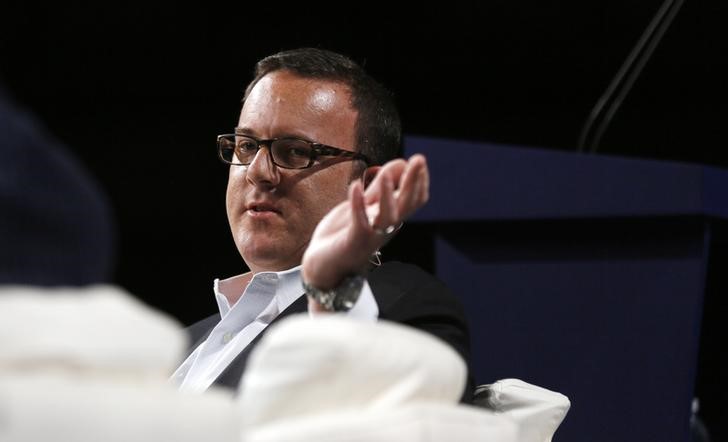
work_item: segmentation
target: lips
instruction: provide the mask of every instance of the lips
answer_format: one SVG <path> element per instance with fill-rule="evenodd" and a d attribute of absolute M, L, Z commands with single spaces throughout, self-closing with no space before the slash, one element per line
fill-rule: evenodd
<path fill-rule="evenodd" d="M 280 210 L 274 205 L 270 203 L 264 202 L 254 202 L 246 205 L 246 211 L 252 212 L 254 214 L 272 213 L 281 214 Z"/>

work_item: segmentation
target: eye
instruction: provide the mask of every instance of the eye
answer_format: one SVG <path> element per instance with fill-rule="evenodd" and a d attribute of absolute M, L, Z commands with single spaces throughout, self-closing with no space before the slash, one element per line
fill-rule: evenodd
<path fill-rule="evenodd" d="M 303 140 L 291 139 L 279 139 L 274 144 L 274 153 L 276 160 L 286 167 L 305 167 L 309 163 L 311 156 L 311 148 L 309 143 Z"/>
<path fill-rule="evenodd" d="M 308 158 L 309 156 L 309 149 L 305 147 L 292 146 L 288 146 L 286 151 L 286 155 L 289 157 L 303 157 Z"/>
<path fill-rule="evenodd" d="M 240 138 L 236 138 L 236 150 L 241 153 L 247 153 L 256 152 L 258 148 L 258 143 L 254 140 L 247 138 L 244 137 Z"/>

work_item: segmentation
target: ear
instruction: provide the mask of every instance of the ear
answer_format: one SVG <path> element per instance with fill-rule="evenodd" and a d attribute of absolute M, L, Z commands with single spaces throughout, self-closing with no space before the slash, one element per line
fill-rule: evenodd
<path fill-rule="evenodd" d="M 372 181 L 375 177 L 378 172 L 381 168 L 381 166 L 376 165 L 378 166 L 371 166 L 367 168 L 364 172 L 362 176 L 362 180 L 365 188 L 367 188 Z"/>

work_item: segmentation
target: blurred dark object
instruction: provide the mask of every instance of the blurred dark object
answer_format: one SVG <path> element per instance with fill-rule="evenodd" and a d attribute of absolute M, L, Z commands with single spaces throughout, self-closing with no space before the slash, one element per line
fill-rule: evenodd
<path fill-rule="evenodd" d="M 105 197 L 82 168 L 41 126 L 31 115 L 12 104 L 0 85 L 0 284 L 19 284 L 49 286 L 77 286 L 110 281 L 112 267 L 113 229 L 110 207 Z"/>

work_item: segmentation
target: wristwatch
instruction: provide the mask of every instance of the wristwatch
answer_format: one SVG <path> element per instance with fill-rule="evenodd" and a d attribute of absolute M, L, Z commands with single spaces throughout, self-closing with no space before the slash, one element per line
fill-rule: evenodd
<path fill-rule="evenodd" d="M 321 290 L 308 284 L 303 280 L 302 282 L 306 295 L 316 301 L 329 311 L 345 312 L 351 309 L 359 298 L 365 278 L 361 275 L 351 275 L 342 280 L 337 287 L 327 291 Z"/>

